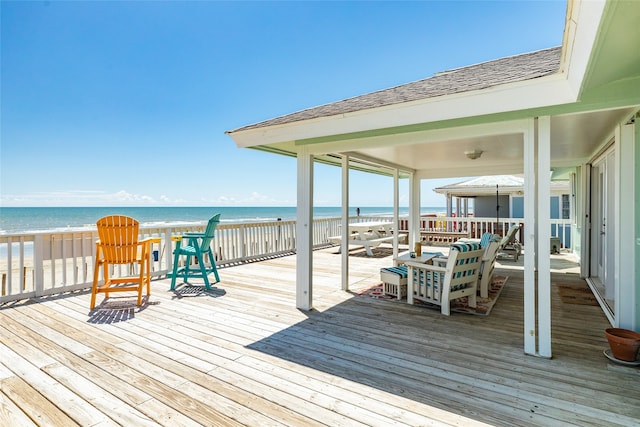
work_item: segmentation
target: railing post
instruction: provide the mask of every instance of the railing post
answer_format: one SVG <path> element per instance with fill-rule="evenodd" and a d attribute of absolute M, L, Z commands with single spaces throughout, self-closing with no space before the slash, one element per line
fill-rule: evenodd
<path fill-rule="evenodd" d="M 13 268 L 12 269 L 13 263 L 12 243 L 12 239 L 10 236 L 7 240 L 7 272 L 8 294 L 12 294 Z"/>
<path fill-rule="evenodd" d="M 42 234 L 37 234 L 34 236 L 33 253 L 34 277 L 34 289 L 36 297 L 42 296 L 44 289 L 44 269 L 43 260 L 44 240 Z M 55 262 L 52 258 L 52 263 Z"/>
<path fill-rule="evenodd" d="M 275 247 L 276 252 L 282 250 L 282 246 L 281 242 L 282 234 L 281 223 L 282 219 L 281 218 L 277 218 L 278 225 L 277 226 L 277 234 L 276 238 Z"/>
<path fill-rule="evenodd" d="M 20 289 L 21 293 L 26 291 L 26 269 L 24 265 L 24 237 L 20 237 L 19 248 L 19 267 Z"/>
<path fill-rule="evenodd" d="M 245 260 L 247 252 L 246 249 L 247 242 L 245 240 L 245 229 L 244 224 L 240 224 L 238 232 L 239 234 L 239 248 L 240 250 L 239 257 L 241 260 Z"/>
<path fill-rule="evenodd" d="M 167 271 L 173 271 L 173 244 L 172 240 L 173 232 L 172 228 L 166 228 L 164 234 L 164 249 L 165 263 L 167 267 Z M 162 265 L 158 266 L 161 270 Z M 160 260 L 163 257 L 159 257 Z"/>

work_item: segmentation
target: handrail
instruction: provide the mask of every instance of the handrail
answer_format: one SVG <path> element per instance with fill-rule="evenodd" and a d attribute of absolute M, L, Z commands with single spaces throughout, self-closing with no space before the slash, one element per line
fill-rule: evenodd
<path fill-rule="evenodd" d="M 431 233 L 435 235 L 439 233 L 445 234 L 462 233 L 471 238 L 480 238 L 484 232 L 489 232 L 503 236 L 512 225 L 520 224 L 521 227 L 516 237 L 521 244 L 524 244 L 524 230 L 525 226 L 524 219 L 520 218 L 502 218 L 497 222 L 495 218 L 481 217 L 455 217 L 433 216 L 424 216 L 420 218 L 420 230 L 424 233 Z M 567 250 L 572 251 L 573 246 L 571 237 L 574 226 L 573 221 L 569 219 L 551 219 L 551 237 L 560 238 L 561 247 Z M 408 232 L 408 218 L 399 218 L 399 232 Z"/>
<path fill-rule="evenodd" d="M 90 288 L 92 282 L 97 234 L 95 228 L 77 229 L 5 234 L 0 234 L 0 303 Z M 245 223 L 222 223 L 217 227 L 212 246 L 217 265 L 222 267 L 296 252 L 296 234 L 295 220 Z M 172 269 L 174 244 L 170 237 L 188 232 L 202 232 L 207 222 L 140 225 L 141 238 L 159 237 L 162 242 L 154 244 L 151 250 L 152 276 L 156 278 L 166 276 Z M 422 217 L 420 226 L 424 231 L 439 232 L 466 232 L 471 237 L 479 237 L 484 231 L 499 232 L 508 229 L 509 225 L 516 223 L 522 224 L 522 219 L 513 218 L 501 219 L 499 224 L 489 218 Z M 341 217 L 313 219 L 313 248 L 319 248 L 332 245 L 329 238 L 340 234 Z M 560 238 L 562 246 L 570 249 L 571 222 L 567 220 L 551 220 L 552 236 Z M 388 221 L 390 217 L 374 216 L 351 217 L 349 221 Z M 399 218 L 398 232 L 406 232 L 407 217 Z M 522 235 L 518 239 L 523 242 Z"/>

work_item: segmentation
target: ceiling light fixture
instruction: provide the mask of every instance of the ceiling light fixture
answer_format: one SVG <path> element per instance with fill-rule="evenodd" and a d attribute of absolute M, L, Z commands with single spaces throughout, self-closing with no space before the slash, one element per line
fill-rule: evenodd
<path fill-rule="evenodd" d="M 483 152 L 482 150 L 476 150 L 478 149 L 471 151 L 465 151 L 464 153 L 469 159 L 473 160 L 477 159 L 481 156 Z"/>

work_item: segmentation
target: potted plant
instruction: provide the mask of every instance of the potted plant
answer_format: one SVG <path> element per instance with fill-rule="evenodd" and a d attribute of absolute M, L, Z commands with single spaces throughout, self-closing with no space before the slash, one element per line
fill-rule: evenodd
<path fill-rule="evenodd" d="M 638 351 L 640 348 L 640 333 L 631 330 L 619 328 L 609 328 L 605 330 L 605 335 L 608 341 L 613 357 L 617 359 L 629 362 L 633 362 L 637 360 L 638 355 Z"/>

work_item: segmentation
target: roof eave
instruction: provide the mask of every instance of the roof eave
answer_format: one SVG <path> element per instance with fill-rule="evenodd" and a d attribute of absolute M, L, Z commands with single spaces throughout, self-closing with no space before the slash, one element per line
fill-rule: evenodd
<path fill-rule="evenodd" d="M 526 110 L 575 102 L 575 94 L 567 84 L 565 75 L 560 72 L 530 80 L 500 85 L 485 89 L 454 94 L 357 111 L 338 115 L 322 117 L 289 123 L 251 129 L 226 132 L 232 138 L 238 147 L 251 147 L 274 144 L 295 140 L 298 144 L 311 142 L 315 139 L 333 135 L 342 135 L 372 130 L 372 123 L 376 124 L 375 128 L 380 129 L 400 127 L 423 123 L 436 122 L 496 114 L 512 111 Z"/>

